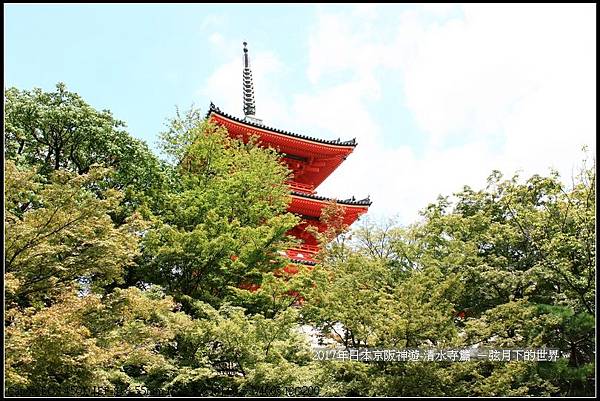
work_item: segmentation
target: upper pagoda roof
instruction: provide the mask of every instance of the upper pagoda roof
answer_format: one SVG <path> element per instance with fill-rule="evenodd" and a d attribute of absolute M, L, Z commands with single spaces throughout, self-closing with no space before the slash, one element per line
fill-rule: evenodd
<path fill-rule="evenodd" d="M 354 150 L 356 146 L 355 139 L 348 141 L 318 139 L 266 126 L 252 118 L 241 119 L 223 112 L 212 103 L 206 117 L 211 120 L 225 127 L 231 136 L 247 141 L 252 136 L 258 137 L 261 146 L 273 148 L 283 156 L 283 160 L 289 169 L 293 171 L 293 181 L 307 187 L 309 192 L 317 188 Z"/>
<path fill-rule="evenodd" d="M 210 107 L 206 115 L 206 119 L 213 113 L 217 114 L 242 124 L 252 127 L 266 130 L 283 135 L 316 143 L 344 147 L 355 147 L 357 144 L 355 138 L 345 141 L 341 141 L 340 139 L 332 140 L 321 139 L 298 134 L 264 125 L 256 122 L 235 117 L 222 111 L 215 105 L 211 101 Z"/>

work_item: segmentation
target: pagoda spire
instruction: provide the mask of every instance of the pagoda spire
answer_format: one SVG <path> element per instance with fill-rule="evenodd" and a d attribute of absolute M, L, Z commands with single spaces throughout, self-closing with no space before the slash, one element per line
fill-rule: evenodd
<path fill-rule="evenodd" d="M 244 48 L 244 59 L 243 82 L 243 104 L 244 114 L 248 119 L 255 120 L 255 108 L 254 89 L 253 85 L 252 74 L 249 64 L 248 50 L 246 47 L 248 42 L 243 42 Z"/>

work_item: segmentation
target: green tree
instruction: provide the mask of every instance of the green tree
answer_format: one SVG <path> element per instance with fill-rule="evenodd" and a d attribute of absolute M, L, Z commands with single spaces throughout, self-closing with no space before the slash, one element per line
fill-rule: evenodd
<path fill-rule="evenodd" d="M 164 286 L 170 294 L 187 295 L 217 306 L 239 293 L 237 289 L 246 285 L 260 285 L 265 277 L 287 262 L 279 253 L 290 243 L 285 233 L 296 224 L 297 218 L 285 212 L 289 200 L 289 191 L 284 182 L 289 172 L 280 162 L 276 152 L 260 148 L 254 143 L 245 144 L 229 137 L 225 129 L 200 120 L 188 121 L 198 117 L 189 113 L 187 117 L 178 117 L 171 121 L 170 128 L 163 136 L 163 147 L 169 151 L 176 164 L 176 182 L 165 196 L 166 201 L 162 209 L 154 211 L 153 225 L 144 235 L 139 269 L 135 278 L 139 282 L 149 282 Z M 263 290 L 254 295 L 265 299 Z M 246 291 L 246 298 L 253 296 Z"/>
<path fill-rule="evenodd" d="M 183 308 L 189 310 L 194 319 L 195 325 L 193 330 L 186 331 L 178 340 L 177 352 L 180 363 L 178 373 L 167 386 L 173 394 L 179 395 L 218 394 L 220 389 L 227 389 L 226 394 L 235 395 L 260 395 L 260 388 L 266 386 L 299 386 L 311 384 L 315 371 L 315 363 L 312 359 L 306 342 L 296 329 L 297 313 L 294 309 L 286 309 L 273 318 L 266 318 L 260 314 L 249 315 L 243 308 L 223 305 L 217 310 L 205 303 L 186 296 L 183 299 Z"/>
<path fill-rule="evenodd" d="M 118 204 L 122 194 L 112 188 L 102 191 L 92 191 L 88 188 L 106 177 L 107 169 L 92 167 L 87 174 L 81 175 L 59 170 L 46 180 L 31 169 L 20 169 L 9 159 L 5 164 L 5 294 L 7 307 L 18 305 L 24 307 L 50 305 L 54 298 L 67 291 L 83 289 L 101 290 L 103 286 L 122 280 L 123 270 L 134 263 L 134 257 L 138 252 L 137 246 L 138 238 L 135 231 L 140 229 L 142 223 L 137 216 L 132 216 L 126 224 L 116 228 L 109 214 Z"/>
<path fill-rule="evenodd" d="M 177 158 L 172 166 L 159 166 L 155 158 L 131 158 L 131 138 L 117 129 L 109 113 L 98 113 L 59 84 L 58 94 L 9 90 L 4 96 L 10 104 L 10 126 L 5 135 L 11 143 L 5 168 L 6 182 L 6 320 L 6 380 L 8 393 L 36 395 L 75 395 L 73 391 L 89 392 L 95 386 L 106 392 L 201 395 L 225 385 L 238 394 L 257 392 L 257 386 L 311 384 L 317 371 L 304 339 L 297 331 L 297 312 L 289 307 L 297 298 L 298 289 L 310 284 L 302 275 L 284 277 L 277 271 L 288 262 L 279 254 L 289 243 L 286 233 L 298 220 L 285 212 L 290 195 L 284 182 L 288 173 L 274 152 L 229 138 L 224 130 L 196 119 L 175 119 L 165 141 Z M 148 160 L 157 169 L 151 174 L 135 176 Z M 258 291 L 248 291 L 244 286 L 260 284 Z M 126 181 L 126 177 L 140 179 L 140 185 Z M 156 185 L 154 173 L 165 179 Z M 115 148 L 103 148 L 103 141 Z"/>
<path fill-rule="evenodd" d="M 441 197 L 424 210 L 421 222 L 402 228 L 391 222 L 381 227 L 368 223 L 351 232 L 344 225 L 340 206 L 333 203 L 322 212 L 329 229 L 316 235 L 325 248 L 316 267 L 299 266 L 297 275 L 284 272 L 288 261 L 281 253 L 295 242 L 285 235 L 299 220 L 285 211 L 290 200 L 286 182 L 289 172 L 274 151 L 258 147 L 256 139 L 246 143 L 229 137 L 225 129 L 206 122 L 195 108 L 171 120 L 161 145 L 169 161 L 160 162 L 142 142 L 132 139 L 108 111 L 98 112 L 60 83 L 55 93 L 6 89 L 5 172 L 5 379 L 8 392 L 33 395 L 67 395 L 101 386 L 103 391 L 159 395 L 260 395 L 265 386 L 318 385 L 327 396 L 522 396 L 591 395 L 593 390 L 595 326 L 595 168 L 585 165 L 568 188 L 557 175 L 504 179 L 499 172 L 492 173 L 484 190 L 466 188 L 450 197 Z M 314 361 L 298 325 L 307 323 L 322 331 L 323 338 L 348 348 L 463 348 L 473 346 L 500 348 L 560 348 L 567 356 L 555 362 L 494 361 L 372 362 Z"/>
<path fill-rule="evenodd" d="M 537 375 L 548 381 L 566 395 L 590 394 L 591 388 L 591 375 L 593 371 L 595 275 L 595 167 L 590 167 L 584 162 L 581 172 L 574 178 L 572 188 L 566 188 L 556 172 L 548 177 L 534 176 L 522 183 L 515 177 L 505 181 L 497 171 L 491 176 L 486 191 L 474 191 L 468 188 L 456 195 L 457 201 L 453 206 L 442 200 L 428 209 L 426 213 L 428 220 L 422 231 L 424 241 L 423 260 L 438 263 L 446 272 L 458 274 L 465 285 L 464 294 L 457 307 L 466 314 L 466 343 L 503 347 L 556 347 L 569 354 L 568 362 L 536 365 Z"/>
<path fill-rule="evenodd" d="M 31 308 L 11 311 L 12 323 L 6 330 L 6 385 L 9 393 L 36 395 L 98 395 L 91 392 L 95 386 L 108 394 L 123 393 L 138 393 L 142 395 L 151 390 L 154 395 L 177 373 L 176 361 L 166 352 L 173 346 L 175 337 L 190 329 L 192 322 L 188 316 L 177 310 L 177 306 L 170 297 L 166 297 L 154 286 L 145 292 L 135 288 L 117 289 L 104 297 L 93 294 L 82 296 L 65 293 L 51 306 L 36 312 Z"/>
<path fill-rule="evenodd" d="M 466 363 L 391 363 L 331 362 L 324 364 L 331 372 L 320 379 L 332 384 L 331 395 L 469 396 L 528 395 L 591 395 L 593 387 L 595 268 L 595 170 L 585 165 L 568 189 L 556 173 L 543 177 L 536 175 L 522 183 L 517 176 L 505 181 L 497 171 L 490 176 L 487 188 L 478 192 L 466 187 L 453 198 L 442 197 L 423 211 L 424 222 L 407 227 L 397 227 L 392 222 L 380 228 L 369 223 L 331 244 L 315 271 L 316 283 L 302 312 L 303 318 L 320 328 L 324 334 L 346 347 L 424 348 L 481 346 L 496 348 L 559 348 L 568 356 L 555 362 L 504 362 L 474 361 Z"/>
<path fill-rule="evenodd" d="M 105 184 L 124 193 L 120 207 L 114 210 L 112 215 L 116 222 L 121 223 L 143 204 L 151 201 L 160 202 L 160 189 L 168 184 L 168 172 L 163 164 L 152 153 L 144 142 L 133 138 L 124 129 L 125 125 L 122 121 L 115 119 L 109 110 L 98 111 L 88 104 L 76 93 L 68 91 L 64 83 L 57 83 L 55 92 L 46 92 L 38 88 L 31 90 L 20 90 L 13 87 L 5 90 L 5 156 L 20 166 L 35 166 L 37 172 L 45 176 L 51 175 L 53 171 L 62 170 L 85 174 L 96 164 L 112 168 L 110 179 L 105 180 Z"/>

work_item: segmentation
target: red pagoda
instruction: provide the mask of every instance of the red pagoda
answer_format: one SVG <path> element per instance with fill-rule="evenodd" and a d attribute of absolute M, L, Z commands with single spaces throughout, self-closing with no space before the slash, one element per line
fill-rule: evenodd
<path fill-rule="evenodd" d="M 316 195 L 315 190 L 347 157 L 356 147 L 355 139 L 347 141 L 318 139 L 265 126 L 260 119 L 255 118 L 255 106 L 252 76 L 249 64 L 248 51 L 244 41 L 244 62 L 243 79 L 244 119 L 238 118 L 223 112 L 212 103 L 207 115 L 212 121 L 226 128 L 230 136 L 239 138 L 246 141 L 253 136 L 259 137 L 259 145 L 276 149 L 282 156 L 288 168 L 293 172 L 292 177 L 288 182 L 291 190 L 292 200 L 287 210 L 301 217 L 303 221 L 288 233 L 301 240 L 301 245 L 297 248 L 287 250 L 287 255 L 292 262 L 311 265 L 316 263 L 314 256 L 319 250 L 316 238 L 306 230 L 307 226 L 312 225 L 322 232 L 328 227 L 320 220 L 322 209 L 333 200 Z M 349 226 L 360 216 L 366 212 L 371 204 L 370 198 L 358 200 L 353 199 L 337 200 L 337 204 L 341 206 L 344 214 L 343 223 Z"/>

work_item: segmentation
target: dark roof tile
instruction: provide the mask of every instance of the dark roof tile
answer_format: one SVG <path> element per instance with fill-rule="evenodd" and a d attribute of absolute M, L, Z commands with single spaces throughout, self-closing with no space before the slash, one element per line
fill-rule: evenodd
<path fill-rule="evenodd" d="M 293 263 L 309 265 L 309 266 L 313 266 L 317 264 L 316 262 L 305 260 L 298 259 L 292 258 L 288 259 Z"/>
<path fill-rule="evenodd" d="M 336 200 L 338 204 L 351 205 L 361 205 L 371 206 L 372 202 L 369 195 L 368 197 L 357 201 L 354 197 L 348 199 L 342 200 Z M 319 200 L 331 201 L 332 199 L 330 198 L 314 195 L 304 193 L 300 192 L 292 191 L 292 195 L 295 195 L 307 198 Z"/>

